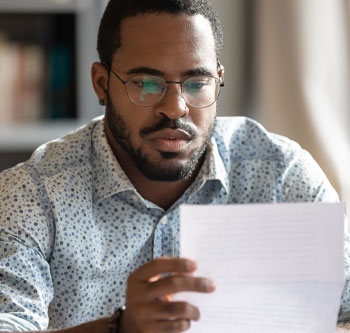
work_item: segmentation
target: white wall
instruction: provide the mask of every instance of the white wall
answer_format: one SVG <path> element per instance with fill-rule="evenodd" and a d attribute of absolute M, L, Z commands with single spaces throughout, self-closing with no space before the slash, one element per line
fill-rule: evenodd
<path fill-rule="evenodd" d="M 244 30 L 245 20 L 244 15 L 245 11 L 244 4 L 244 0 L 211 0 L 214 8 L 220 18 L 224 33 L 224 51 L 221 61 L 225 68 L 225 86 L 220 97 L 218 105 L 218 111 L 219 115 L 236 115 L 243 114 L 245 85 L 246 85 L 245 76 L 245 67 L 241 64 L 244 64 L 245 50 L 244 44 L 245 42 L 245 35 Z"/>

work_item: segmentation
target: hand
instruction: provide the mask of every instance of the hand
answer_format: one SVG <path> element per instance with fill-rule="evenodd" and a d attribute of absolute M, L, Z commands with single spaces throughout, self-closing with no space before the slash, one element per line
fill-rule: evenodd
<path fill-rule="evenodd" d="M 192 274 L 196 268 L 196 263 L 188 259 L 176 258 L 158 258 L 144 265 L 129 276 L 128 281 L 126 300 L 126 309 L 121 318 L 120 325 L 120 333 L 149 333 L 172 332 L 182 332 L 187 330 L 190 326 L 191 320 L 199 320 L 199 312 L 198 308 L 186 302 L 178 302 L 168 301 L 173 293 L 184 291 L 191 291 L 208 293 L 213 291 L 215 288 L 212 281 L 204 278 L 193 277 Z M 175 273 L 170 276 L 160 278 L 160 274 Z"/>
<path fill-rule="evenodd" d="M 350 331 L 350 323 L 348 322 L 341 322 L 337 324 L 336 333 L 344 333 L 348 332 L 349 333 Z"/>

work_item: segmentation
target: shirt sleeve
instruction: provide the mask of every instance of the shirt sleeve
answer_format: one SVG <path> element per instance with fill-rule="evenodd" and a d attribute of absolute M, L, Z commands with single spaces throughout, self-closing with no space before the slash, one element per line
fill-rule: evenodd
<path fill-rule="evenodd" d="M 54 230 L 52 218 L 49 214 L 49 203 L 45 201 L 43 190 L 34 178 L 21 168 L 19 167 L 0 174 L 0 330 L 9 330 L 13 331 L 24 330 L 45 330 L 48 326 L 48 307 L 53 297 L 53 288 L 49 264 L 54 238 Z"/>
<path fill-rule="evenodd" d="M 286 167 L 284 170 L 282 177 L 282 184 L 283 202 L 339 202 L 339 198 L 338 195 L 319 166 L 309 153 L 302 149 L 298 149 L 292 154 L 290 158 L 285 161 Z"/>
<path fill-rule="evenodd" d="M 348 222 L 346 218 L 345 221 L 345 240 L 344 245 L 345 267 L 345 276 L 346 280 L 345 285 L 342 296 L 341 302 L 341 306 L 338 319 L 340 321 L 350 321 L 350 236 L 348 230 Z"/>

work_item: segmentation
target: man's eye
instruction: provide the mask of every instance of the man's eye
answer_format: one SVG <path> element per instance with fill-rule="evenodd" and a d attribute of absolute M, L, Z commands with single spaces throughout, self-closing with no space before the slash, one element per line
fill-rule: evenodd
<path fill-rule="evenodd" d="M 145 85 L 144 81 L 135 79 L 131 79 L 129 83 L 131 83 L 131 84 L 133 87 L 141 89 L 144 88 L 144 83 Z"/>
<path fill-rule="evenodd" d="M 186 89 L 191 92 L 198 92 L 204 89 L 208 86 L 208 83 L 206 81 L 203 81 L 199 82 L 191 82 L 186 84 Z"/>
<path fill-rule="evenodd" d="M 160 89 L 160 85 L 158 82 L 141 80 L 131 80 L 133 87 L 139 90 L 142 90 L 143 93 L 147 93 L 152 94 L 159 93 Z"/>

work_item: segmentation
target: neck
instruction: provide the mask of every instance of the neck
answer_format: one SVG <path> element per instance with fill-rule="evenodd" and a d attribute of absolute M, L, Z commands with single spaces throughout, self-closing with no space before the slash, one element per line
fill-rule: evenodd
<path fill-rule="evenodd" d="M 136 174 L 127 174 L 130 179 L 141 196 L 149 201 L 154 203 L 166 210 L 168 209 L 178 200 L 193 181 L 197 173 L 196 172 L 188 179 L 177 181 L 170 182 L 162 181 L 153 181 L 146 178 L 142 175 Z"/>
<path fill-rule="evenodd" d="M 191 184 L 197 175 L 204 159 L 203 157 L 199 160 L 197 167 L 189 178 L 177 181 L 173 181 L 169 182 L 165 181 L 157 181 L 146 178 L 138 169 L 130 156 L 113 137 L 105 121 L 105 128 L 106 136 L 114 154 L 125 173 L 141 196 L 145 199 L 157 205 L 165 210 L 169 209 L 182 195 Z"/>

